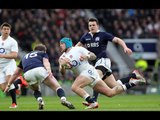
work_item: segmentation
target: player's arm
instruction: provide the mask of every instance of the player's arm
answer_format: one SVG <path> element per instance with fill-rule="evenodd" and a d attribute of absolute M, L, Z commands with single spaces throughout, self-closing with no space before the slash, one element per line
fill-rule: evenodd
<path fill-rule="evenodd" d="M 51 73 L 51 66 L 49 61 L 47 57 L 46 59 L 44 56 L 43 60 L 43 64 L 46 70 L 50 73 Z"/>
<path fill-rule="evenodd" d="M 131 49 L 127 47 L 126 43 L 121 39 L 117 37 L 114 37 L 112 41 L 115 43 L 119 44 L 122 48 L 123 47 L 125 53 L 129 54 L 128 55 L 132 54 L 132 50 Z"/>
<path fill-rule="evenodd" d="M 96 59 L 97 57 L 93 52 L 89 51 L 85 48 L 84 47 L 80 47 L 78 48 L 82 51 L 81 54 L 80 59 L 81 61 L 86 60 L 87 60 L 91 61 Z"/>
<path fill-rule="evenodd" d="M 65 61 L 61 58 L 60 57 L 58 61 L 59 63 L 59 72 L 63 75 L 65 75 L 66 71 L 65 64 L 64 63 Z"/>
<path fill-rule="evenodd" d="M 18 55 L 18 53 L 16 52 L 12 52 L 8 54 L 0 54 L 0 58 L 12 59 L 16 59 Z"/>
<path fill-rule="evenodd" d="M 96 59 L 97 56 L 92 52 L 89 52 L 87 56 L 88 60 L 92 60 L 91 61 Z"/>
<path fill-rule="evenodd" d="M 10 78 L 4 91 L 5 92 L 9 90 L 7 89 L 9 89 L 11 84 L 16 80 L 18 76 L 22 74 L 23 70 L 21 68 L 17 67 L 16 71 L 14 73 Z"/>
<path fill-rule="evenodd" d="M 88 54 L 86 55 L 81 55 L 80 58 L 81 61 L 85 60 L 85 59 L 90 61 L 95 60 L 97 56 L 92 52 L 88 52 Z"/>

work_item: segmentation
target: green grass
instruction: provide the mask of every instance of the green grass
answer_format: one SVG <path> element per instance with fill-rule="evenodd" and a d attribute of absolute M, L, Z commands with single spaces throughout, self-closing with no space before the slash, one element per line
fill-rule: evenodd
<path fill-rule="evenodd" d="M 83 99 L 77 96 L 67 96 L 67 99 L 71 102 L 73 103 L 76 108 L 77 109 L 71 110 L 65 107 L 60 104 L 60 99 L 56 96 L 46 96 L 43 98 L 45 102 L 45 109 L 42 111 L 160 111 L 160 95 L 156 94 L 148 95 L 127 95 L 123 94 L 125 95 L 120 95 L 110 98 L 100 95 L 98 100 L 99 102 L 99 108 L 97 109 L 93 109 L 87 110 L 83 109 L 85 108 L 82 104 Z M 0 97 L 0 111 L 39 111 L 37 102 L 33 96 L 21 96 L 21 97 L 17 99 L 18 107 L 19 108 L 14 109 L 10 109 L 9 107 L 11 104 L 11 98 L 7 96 L 8 97 Z"/>

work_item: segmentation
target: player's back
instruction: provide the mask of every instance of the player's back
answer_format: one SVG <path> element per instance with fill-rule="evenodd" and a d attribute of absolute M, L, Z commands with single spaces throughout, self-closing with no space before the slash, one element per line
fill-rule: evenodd
<path fill-rule="evenodd" d="M 45 52 L 37 51 L 33 51 L 29 53 L 24 56 L 22 60 L 23 71 L 25 72 L 31 69 L 39 67 L 44 67 L 43 62 L 43 57 L 48 58 L 48 56 Z"/>

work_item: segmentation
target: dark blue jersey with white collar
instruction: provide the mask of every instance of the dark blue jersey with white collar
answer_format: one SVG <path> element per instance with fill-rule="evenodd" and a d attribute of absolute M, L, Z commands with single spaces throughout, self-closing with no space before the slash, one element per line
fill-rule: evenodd
<path fill-rule="evenodd" d="M 43 58 L 47 58 L 48 60 L 48 56 L 45 52 L 39 51 L 33 51 L 29 53 L 24 56 L 20 62 L 18 66 L 19 68 L 20 66 L 21 70 L 22 68 L 24 73 L 31 69 L 39 67 L 44 67 L 43 62 Z"/>
<path fill-rule="evenodd" d="M 101 58 L 106 58 L 108 57 L 107 54 L 106 50 L 107 48 L 108 41 L 112 42 L 112 41 L 114 37 L 113 35 L 107 32 L 102 32 L 100 31 L 98 32 L 93 35 L 90 34 L 92 33 L 87 32 L 89 33 L 86 33 L 81 37 L 80 42 L 84 45 L 86 45 L 87 49 L 92 52 L 97 56 L 97 60 Z"/>

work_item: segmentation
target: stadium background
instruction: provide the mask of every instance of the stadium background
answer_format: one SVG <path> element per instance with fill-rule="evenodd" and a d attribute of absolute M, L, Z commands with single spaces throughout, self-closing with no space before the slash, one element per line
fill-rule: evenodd
<path fill-rule="evenodd" d="M 108 52 L 112 62 L 112 69 L 114 74 L 117 79 L 124 76 L 130 72 L 136 67 L 140 67 L 136 63 L 140 60 L 144 60 L 148 64 L 142 64 L 142 68 L 145 76 L 147 78 L 148 86 L 137 87 L 128 91 L 127 94 L 160 94 L 160 66 L 154 64 L 160 59 L 160 52 L 159 48 L 160 44 L 160 9 L 0 9 L 0 23 L 7 21 L 12 25 L 12 30 L 11 34 L 18 42 L 20 51 L 18 60 L 27 52 L 32 50 L 35 45 L 40 42 L 46 45 L 48 49 L 47 51 L 49 55 L 53 73 L 59 81 L 66 91 L 66 94 L 73 95 L 75 94 L 70 90 L 70 86 L 75 77 L 72 77 L 72 72 L 68 71 L 66 76 L 64 78 L 58 71 L 58 57 L 60 56 L 59 43 L 60 39 L 65 36 L 73 38 L 73 43 L 76 44 L 80 38 L 82 34 L 88 31 L 87 25 L 87 21 L 89 17 L 96 17 L 100 21 L 101 29 L 111 33 L 116 36 L 122 38 L 133 51 L 133 55 L 127 57 L 123 52 L 121 48 L 109 42 L 108 50 L 112 52 Z M 42 90 L 42 94 L 47 96 L 55 94 L 48 88 L 44 86 Z M 28 89 L 22 89 L 22 95 L 29 95 L 33 92 Z M 85 88 L 89 91 L 91 89 Z"/>

